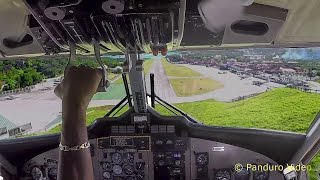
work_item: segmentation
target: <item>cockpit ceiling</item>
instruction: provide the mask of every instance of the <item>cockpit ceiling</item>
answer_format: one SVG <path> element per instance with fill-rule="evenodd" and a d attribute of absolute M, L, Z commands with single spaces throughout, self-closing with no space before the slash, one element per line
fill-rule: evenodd
<path fill-rule="evenodd" d="M 173 28 L 172 34 L 168 33 L 173 37 L 168 37 L 166 43 L 168 50 L 185 49 L 213 48 L 261 47 L 299 47 L 320 46 L 320 23 L 319 19 L 320 15 L 320 0 L 255 0 L 254 4 L 247 6 L 240 20 L 251 22 L 263 22 L 260 26 L 263 29 L 264 24 L 268 24 L 266 32 L 261 31 L 256 34 L 252 34 L 242 33 L 243 23 L 237 26 L 233 26 L 235 23 L 227 25 L 223 33 L 217 36 L 210 35 L 210 39 L 206 34 L 210 34 L 210 31 L 204 30 L 199 31 L 194 27 L 197 23 L 203 26 L 203 22 L 198 12 L 198 8 L 194 0 L 186 0 L 187 9 L 185 19 L 183 37 L 179 37 L 179 18 L 175 17 L 173 19 L 174 24 L 169 24 L 169 28 Z M 23 56 L 35 54 L 39 55 L 48 54 L 39 40 L 37 36 L 30 27 L 30 21 L 34 20 L 30 12 L 30 7 L 27 8 L 25 4 L 22 0 L 0 0 L 0 21 L 1 25 L 0 32 L 0 57 Z M 108 47 L 106 52 L 122 52 L 116 48 Z M 81 47 L 87 50 L 92 53 L 92 49 L 88 48 L 88 43 L 83 43 Z M 140 48 L 147 52 L 153 52 L 149 47 Z M 62 50 L 58 53 L 65 53 L 66 49 Z M 178 10 L 176 16 L 181 16 Z M 233 27 L 240 28 L 238 32 Z M 193 9 L 192 13 L 187 11 Z M 157 46 L 151 43 L 150 46 Z M 28 0 L 24 2 L 33 2 Z M 197 15 L 193 14 L 195 11 Z"/>
<path fill-rule="evenodd" d="M 312 42 L 320 43 L 320 20 L 319 22 L 320 14 L 319 8 L 320 6 L 320 1 L 316 0 L 256 0 L 255 2 L 257 3 L 284 8 L 289 10 L 288 13 L 287 19 L 284 24 L 275 41 L 277 43 L 314 43 Z"/>

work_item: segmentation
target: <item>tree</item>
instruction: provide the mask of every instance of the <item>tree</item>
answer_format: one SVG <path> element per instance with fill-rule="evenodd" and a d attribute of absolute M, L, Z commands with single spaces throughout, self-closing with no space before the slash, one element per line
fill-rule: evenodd
<path fill-rule="evenodd" d="M 33 83 L 32 75 L 29 73 L 25 72 L 21 77 L 21 86 L 24 87 L 32 85 Z"/>

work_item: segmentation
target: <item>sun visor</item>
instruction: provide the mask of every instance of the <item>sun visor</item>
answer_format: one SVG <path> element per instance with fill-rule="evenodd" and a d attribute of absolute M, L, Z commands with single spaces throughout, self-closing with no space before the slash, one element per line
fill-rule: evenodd
<path fill-rule="evenodd" d="M 244 12 L 243 16 L 238 20 L 226 26 L 223 39 L 223 44 L 256 43 L 265 43 L 269 44 L 273 42 L 276 38 L 286 19 L 288 11 L 285 9 L 265 5 L 257 4 L 253 4 L 247 7 Z"/>
<path fill-rule="evenodd" d="M 206 1 L 198 3 L 198 12 L 193 12 L 189 11 L 186 15 L 186 19 L 183 39 L 181 43 L 181 47 L 196 46 L 204 46 L 209 47 L 231 44 L 252 44 L 267 43 L 269 44 L 273 42 L 284 23 L 288 14 L 288 10 L 277 7 L 269 6 L 255 3 L 251 4 L 247 2 L 244 4 L 235 4 L 230 8 L 221 4 L 214 8 L 214 5 Z"/>

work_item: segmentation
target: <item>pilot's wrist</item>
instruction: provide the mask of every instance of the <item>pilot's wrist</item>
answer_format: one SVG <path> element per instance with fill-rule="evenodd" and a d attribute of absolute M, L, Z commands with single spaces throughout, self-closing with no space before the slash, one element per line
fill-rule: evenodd
<path fill-rule="evenodd" d="M 70 96 L 64 96 L 62 101 L 62 105 L 64 110 L 67 109 L 69 109 L 81 111 L 86 111 L 87 108 L 89 103 L 88 102 L 85 98 Z"/>

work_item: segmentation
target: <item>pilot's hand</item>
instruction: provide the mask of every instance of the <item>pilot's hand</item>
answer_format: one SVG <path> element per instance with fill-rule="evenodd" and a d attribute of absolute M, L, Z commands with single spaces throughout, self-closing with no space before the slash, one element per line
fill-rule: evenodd
<path fill-rule="evenodd" d="M 80 105 L 84 107 L 87 107 L 91 99 L 95 93 L 102 78 L 102 72 L 97 69 L 85 66 L 81 66 L 77 67 L 73 66 L 68 69 L 68 70 L 61 84 L 60 84 L 55 88 L 54 92 L 63 102 L 72 104 L 76 105 Z"/>

